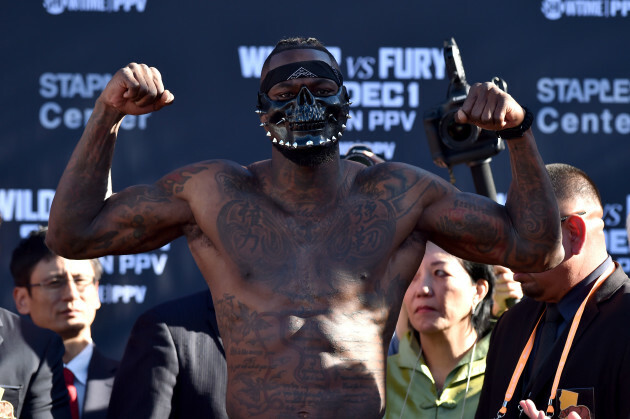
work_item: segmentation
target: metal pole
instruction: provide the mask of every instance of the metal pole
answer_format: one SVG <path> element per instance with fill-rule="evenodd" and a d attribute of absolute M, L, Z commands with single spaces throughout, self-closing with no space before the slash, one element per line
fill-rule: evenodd
<path fill-rule="evenodd" d="M 472 176 L 476 191 L 479 194 L 488 197 L 496 202 L 497 200 L 497 196 L 493 177 L 490 166 L 491 158 L 467 163 L 471 170 Z"/>

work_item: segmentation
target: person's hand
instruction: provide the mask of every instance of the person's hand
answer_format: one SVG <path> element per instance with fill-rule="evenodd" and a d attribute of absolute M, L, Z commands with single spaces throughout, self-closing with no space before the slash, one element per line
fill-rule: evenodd
<path fill-rule="evenodd" d="M 495 131 L 511 128 L 520 125 L 524 119 L 525 113 L 523 109 L 510 95 L 503 91 L 496 85 L 490 82 L 484 83 L 477 83 L 471 87 L 465 100 L 461 108 L 457 112 L 455 116 L 455 121 L 461 124 L 465 123 L 474 124 L 483 129 Z"/>
<path fill-rule="evenodd" d="M 523 400 L 519 403 L 527 417 L 531 419 L 548 419 L 544 411 L 539 411 L 536 407 L 533 401 L 528 399 L 529 400 Z M 570 412 L 566 419 L 582 419 L 580 415 L 574 412 Z"/>
<path fill-rule="evenodd" d="M 519 301 L 523 296 L 521 284 L 513 279 L 513 272 L 509 269 L 495 264 L 494 268 L 495 278 L 496 276 L 495 289 L 493 297 L 492 315 L 496 317 L 500 316 L 505 311 L 509 308 L 508 301 Z"/>
<path fill-rule="evenodd" d="M 166 90 L 165 91 L 160 72 L 155 68 L 143 64 L 131 63 L 116 72 L 101 94 L 98 100 L 107 106 L 115 109 L 122 114 L 140 115 L 156 111 L 173 102 L 174 96 L 170 91 Z"/>

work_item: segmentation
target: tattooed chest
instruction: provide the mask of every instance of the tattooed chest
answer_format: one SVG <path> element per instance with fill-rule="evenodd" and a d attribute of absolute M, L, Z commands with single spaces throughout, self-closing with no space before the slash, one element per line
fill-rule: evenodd
<path fill-rule="evenodd" d="M 245 276 L 260 278 L 302 276 L 307 275 L 315 278 L 332 276 L 347 271 L 350 266 L 353 270 L 370 272 L 380 266 L 391 250 L 396 227 L 392 212 L 385 203 L 370 201 L 357 201 L 324 214 L 305 211 L 288 215 L 270 206 L 242 199 L 231 201 L 222 208 L 217 219 L 217 227 L 222 246 L 228 255 L 239 267 Z"/>

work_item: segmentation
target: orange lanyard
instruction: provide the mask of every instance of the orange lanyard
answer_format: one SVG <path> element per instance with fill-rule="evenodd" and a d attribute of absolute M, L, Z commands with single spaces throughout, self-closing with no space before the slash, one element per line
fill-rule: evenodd
<path fill-rule="evenodd" d="M 605 280 L 614 270 L 616 265 L 614 264 L 605 270 L 596 281 L 589 293 L 583 301 L 577 311 L 570 326 L 569 332 L 558 366 L 555 376 L 546 412 L 548 416 L 553 416 L 554 411 L 552 403 L 555 398 L 561 374 L 563 370 L 578 327 L 587 302 L 594 292 L 603 284 Z M 514 394 L 515 390 L 532 350 L 538 325 L 544 315 L 543 311 L 522 352 L 507 389 L 503 403 L 497 414 L 497 419 L 502 418 L 507 413 L 507 406 Z"/>

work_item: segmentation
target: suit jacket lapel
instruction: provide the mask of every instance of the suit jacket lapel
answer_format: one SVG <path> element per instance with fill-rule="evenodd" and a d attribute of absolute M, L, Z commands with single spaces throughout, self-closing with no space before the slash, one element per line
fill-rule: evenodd
<path fill-rule="evenodd" d="M 88 368 L 88 373 L 86 383 L 85 397 L 83 409 L 83 413 L 85 416 L 85 412 L 90 410 L 94 405 L 98 399 L 100 392 L 97 388 L 99 383 L 92 379 L 96 373 L 100 370 L 100 353 L 98 352 L 96 347 L 94 347 L 92 356 L 89 363 Z"/>
<path fill-rule="evenodd" d="M 583 315 L 582 320 L 576 334 L 575 341 L 576 343 L 587 329 L 591 322 L 595 319 L 599 312 L 599 304 L 611 298 L 615 292 L 621 288 L 627 277 L 618 265 L 615 270 L 605 281 L 595 293 L 589 302 L 588 302 Z"/>
<path fill-rule="evenodd" d="M 103 356 L 95 346 L 93 352 L 88 368 L 88 373 L 86 385 L 85 399 L 83 409 L 83 418 L 90 411 L 95 410 L 105 412 L 109 402 L 109 396 L 111 393 L 115 372 L 115 366 L 112 361 Z"/>

